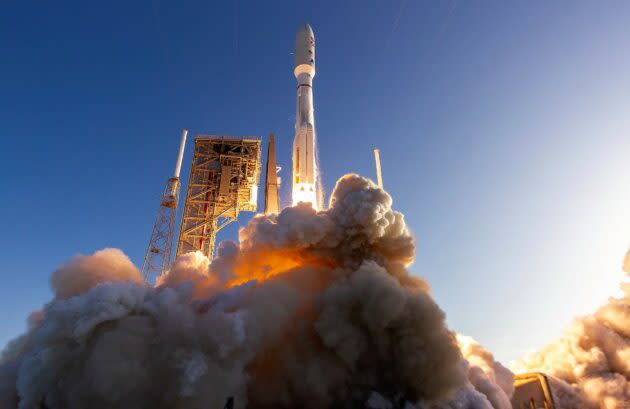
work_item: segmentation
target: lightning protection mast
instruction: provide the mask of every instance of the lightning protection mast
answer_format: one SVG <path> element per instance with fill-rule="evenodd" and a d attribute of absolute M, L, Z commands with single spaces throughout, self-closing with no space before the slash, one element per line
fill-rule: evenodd
<path fill-rule="evenodd" d="M 377 147 L 376 149 L 375 147 L 374 152 L 375 161 L 377 178 L 378 187 L 382 189 L 383 189 L 383 183 L 381 170 L 380 151 Z"/>
<path fill-rule="evenodd" d="M 146 282 L 152 284 L 156 282 L 159 277 L 167 271 L 171 263 L 172 248 L 176 217 L 180 192 L 180 173 L 186 139 L 188 130 L 184 129 L 182 133 L 181 141 L 177 160 L 173 177 L 168 179 L 162 195 L 156 218 L 153 227 L 149 243 L 142 267 L 141 271 Z"/>

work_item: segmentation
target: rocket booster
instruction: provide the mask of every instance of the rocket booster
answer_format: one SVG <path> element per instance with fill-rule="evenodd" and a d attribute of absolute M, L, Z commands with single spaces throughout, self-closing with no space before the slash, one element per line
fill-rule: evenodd
<path fill-rule="evenodd" d="M 312 29 L 308 24 L 304 24 L 299 30 L 296 36 L 294 64 L 294 75 L 297 81 L 297 104 L 294 143 L 293 144 L 293 179 L 292 200 L 294 205 L 300 202 L 310 202 L 314 208 L 318 209 L 317 193 L 316 134 L 314 120 L 312 84 L 315 73 L 315 41 Z"/>

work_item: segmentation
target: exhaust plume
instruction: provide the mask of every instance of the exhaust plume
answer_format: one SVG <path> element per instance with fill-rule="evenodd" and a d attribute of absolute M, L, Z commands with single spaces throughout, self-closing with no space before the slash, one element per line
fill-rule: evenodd
<path fill-rule="evenodd" d="M 88 256 L 79 256 L 53 273 L 51 283 L 56 297 L 31 319 L 26 333 L 9 344 L 0 357 L 0 408 L 30 409 L 167 408 L 221 408 L 229 395 L 235 398 L 235 408 L 483 408 L 508 409 L 512 375 L 473 340 L 457 336 L 445 326 L 445 316 L 430 295 L 426 281 L 407 273 L 415 254 L 415 239 L 405 225 L 403 215 L 391 208 L 392 198 L 369 180 L 349 174 L 338 181 L 327 210 L 318 212 L 306 203 L 285 209 L 280 214 L 258 215 L 239 233 L 240 243 L 222 242 L 212 263 L 199 252 L 180 256 L 154 289 L 143 284 L 138 271 L 121 251 L 107 248 Z"/>

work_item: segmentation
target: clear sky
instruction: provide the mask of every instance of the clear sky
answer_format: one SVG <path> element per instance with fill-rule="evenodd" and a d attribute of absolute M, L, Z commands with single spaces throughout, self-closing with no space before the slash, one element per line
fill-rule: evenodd
<path fill-rule="evenodd" d="M 380 147 L 385 185 L 419 241 L 418 254 L 411 271 L 428 279 L 451 327 L 479 340 L 505 362 L 516 358 L 528 349 L 543 345 L 577 314 L 590 311 L 613 293 L 622 274 L 619 266 L 630 243 L 630 3 L 581 1 L 536 2 L 468 1 L 173 1 L 6 2 L 0 15 L 0 139 L 2 284 L 0 288 L 0 346 L 23 330 L 26 316 L 50 298 L 48 276 L 55 267 L 79 252 L 87 254 L 107 246 L 122 248 L 137 265 L 141 264 L 161 190 L 174 165 L 181 127 L 192 132 L 263 136 L 275 131 L 281 175 L 288 181 L 295 109 L 295 88 L 291 53 L 298 24 L 307 21 L 314 27 L 317 47 L 317 75 L 314 82 L 315 112 L 324 185 L 330 191 L 339 176 L 352 171 L 374 178 L 373 147 Z M 284 185 L 282 201 L 289 202 L 288 184 Z M 236 224 L 223 236 L 235 238 Z"/>

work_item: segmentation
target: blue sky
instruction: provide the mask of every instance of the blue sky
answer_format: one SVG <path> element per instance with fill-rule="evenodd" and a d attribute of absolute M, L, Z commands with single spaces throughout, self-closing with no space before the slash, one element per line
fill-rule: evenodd
<path fill-rule="evenodd" d="M 317 44 L 317 75 L 314 82 L 315 112 L 324 185 L 330 191 L 338 177 L 352 171 L 374 178 L 372 148 L 380 147 L 385 185 L 419 241 L 417 260 L 411 271 L 428 279 L 453 328 L 479 340 L 505 362 L 516 358 L 528 349 L 543 345 L 577 314 L 590 311 L 614 292 L 622 274 L 619 266 L 630 241 L 630 2 L 568 2 L 356 1 L 314 2 L 206 1 L 154 2 L 8 2 L 0 16 L 0 171 L 4 177 L 0 210 L 2 264 L 0 294 L 0 345 L 24 330 L 26 316 L 50 298 L 48 275 L 57 266 L 74 255 L 112 246 L 122 248 L 136 264 L 141 264 L 161 189 L 173 168 L 181 127 L 192 132 L 263 136 L 275 131 L 282 175 L 287 181 L 296 101 L 291 54 L 296 28 L 306 20 L 314 27 Z M 233 225 L 223 236 L 234 238 L 239 225 Z M 286 184 L 282 199 L 289 202 Z"/>

